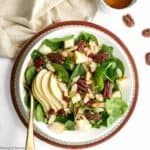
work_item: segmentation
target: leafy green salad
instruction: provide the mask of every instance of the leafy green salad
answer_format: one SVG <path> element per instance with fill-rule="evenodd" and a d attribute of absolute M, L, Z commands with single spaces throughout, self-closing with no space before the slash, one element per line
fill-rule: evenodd
<path fill-rule="evenodd" d="M 124 63 L 118 58 L 113 55 L 113 47 L 104 43 L 100 43 L 97 38 L 97 37 L 90 33 L 82 32 L 77 35 L 68 35 L 64 37 L 59 37 L 43 40 L 39 48 L 34 50 L 31 54 L 31 61 L 26 69 L 24 76 L 25 76 L 24 86 L 26 93 L 24 101 L 28 109 L 30 109 L 30 98 L 32 93 L 34 100 L 34 113 L 35 119 L 48 125 L 53 130 L 60 133 L 66 130 L 85 130 L 91 128 L 109 127 L 114 122 L 125 114 L 128 108 L 127 102 L 122 95 L 121 86 L 126 80 Z"/>

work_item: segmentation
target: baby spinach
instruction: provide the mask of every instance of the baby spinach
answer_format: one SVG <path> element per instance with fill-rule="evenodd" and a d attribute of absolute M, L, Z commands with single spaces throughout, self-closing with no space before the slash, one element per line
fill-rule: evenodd
<path fill-rule="evenodd" d="M 103 68 L 103 66 L 98 65 L 95 72 L 94 71 L 94 75 L 93 78 L 98 92 L 101 92 L 104 88 L 104 74 L 105 68 Z"/>
<path fill-rule="evenodd" d="M 81 32 L 77 38 L 76 42 L 77 40 L 77 42 L 81 40 L 83 40 L 87 42 L 92 41 L 94 41 L 98 46 L 98 41 L 96 37 L 97 36 L 95 36 L 92 34 L 85 32 Z"/>
<path fill-rule="evenodd" d="M 107 112 L 109 115 L 109 117 L 107 121 L 109 124 L 114 122 L 115 120 L 119 118 L 127 111 L 128 107 L 127 103 L 123 100 L 121 99 L 123 98 L 114 98 L 106 100 L 105 104 L 105 108 Z"/>
<path fill-rule="evenodd" d="M 65 40 L 69 40 L 69 39 L 73 38 L 73 35 L 68 35 L 70 36 L 66 36 L 61 38 L 45 39 L 43 43 L 47 46 L 49 47 L 54 51 L 61 49 L 64 47 L 64 42 Z"/>
<path fill-rule="evenodd" d="M 68 130 L 75 130 L 75 122 L 70 120 L 69 119 L 66 123 L 65 121 L 65 128 Z"/>
<path fill-rule="evenodd" d="M 33 60 L 37 58 L 37 57 L 44 56 L 37 50 L 35 50 L 31 53 L 31 57 Z"/>
<path fill-rule="evenodd" d="M 62 81 L 66 82 L 67 83 L 69 79 L 69 77 L 68 73 L 64 67 L 65 66 L 55 63 L 51 63 L 52 67 L 56 70 L 58 77 L 62 79 Z"/>
<path fill-rule="evenodd" d="M 31 85 L 33 79 L 37 72 L 36 67 L 35 66 L 31 66 L 27 68 L 25 73 L 25 77 L 27 84 L 27 85 Z"/>
<path fill-rule="evenodd" d="M 67 59 L 66 57 L 63 65 L 66 69 L 70 71 L 73 70 L 74 64 L 73 60 L 71 59 L 73 58 L 67 57 Z"/>
<path fill-rule="evenodd" d="M 78 64 L 73 71 L 70 77 L 69 84 L 68 82 L 68 87 L 70 87 L 72 81 L 75 77 L 84 75 L 85 74 L 85 70 L 82 64 Z"/>
<path fill-rule="evenodd" d="M 26 92 L 26 94 L 24 98 L 24 102 L 28 109 L 29 107 L 30 109 L 30 96 L 29 92 Z"/>
<path fill-rule="evenodd" d="M 70 114 L 68 115 L 57 115 L 55 119 L 56 122 L 60 122 L 64 124 L 69 120 L 74 121 L 74 114 Z"/>
<path fill-rule="evenodd" d="M 45 118 L 45 114 L 41 104 L 37 104 L 35 112 L 36 120 L 38 121 L 42 121 L 43 122 Z"/>

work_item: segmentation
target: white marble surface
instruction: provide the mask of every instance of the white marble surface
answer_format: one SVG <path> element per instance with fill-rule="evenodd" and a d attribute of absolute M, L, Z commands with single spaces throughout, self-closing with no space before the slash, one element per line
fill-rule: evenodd
<path fill-rule="evenodd" d="M 141 30 L 144 28 L 150 27 L 150 18 L 148 14 L 150 14 L 150 1 L 146 0 L 137 0 L 137 4 L 128 11 L 134 18 L 136 23 L 133 28 L 127 28 L 122 22 L 122 13 L 117 14 L 109 15 L 99 11 L 96 16 L 93 22 L 103 26 L 107 28 L 113 32 L 121 38 L 131 51 L 136 63 L 138 69 L 140 86 L 138 102 L 135 110 L 132 116 L 129 121 L 124 127 L 121 131 L 112 138 L 102 144 L 86 149 L 89 150 L 96 150 L 100 149 L 102 150 L 106 150 L 110 149 L 114 150 L 141 149 L 148 149 L 150 146 L 149 142 L 150 136 L 149 130 L 150 128 L 149 122 L 150 110 L 150 94 L 149 90 L 150 80 L 149 73 L 150 75 L 150 66 L 145 65 L 145 53 L 150 50 L 150 38 L 143 38 L 141 35 Z M 10 150 L 15 150 L 15 147 L 24 147 L 25 143 L 26 133 L 26 129 L 22 123 L 19 119 L 14 109 L 10 95 L 10 77 L 11 69 L 14 61 L 8 59 L 0 58 L 0 149 L 8 148 Z M 36 138 L 35 139 L 36 150 L 58 150 L 63 148 L 51 146 Z"/>

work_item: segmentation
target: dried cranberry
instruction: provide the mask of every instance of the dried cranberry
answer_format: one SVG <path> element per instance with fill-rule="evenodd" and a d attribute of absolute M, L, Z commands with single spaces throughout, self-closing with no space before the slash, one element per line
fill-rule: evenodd
<path fill-rule="evenodd" d="M 54 114 L 55 111 L 51 108 L 48 112 L 49 117 L 50 115 Z"/>
<path fill-rule="evenodd" d="M 61 109 L 57 111 L 57 114 L 60 115 L 64 115 L 65 113 L 64 109 Z"/>
<path fill-rule="evenodd" d="M 84 40 L 80 40 L 77 44 L 78 48 L 77 47 L 78 51 L 83 51 L 86 45 L 86 42 Z"/>
<path fill-rule="evenodd" d="M 36 59 L 35 57 L 34 64 L 37 68 L 38 68 L 43 65 L 43 59 L 41 57 L 37 57 Z"/>
<path fill-rule="evenodd" d="M 69 102 L 69 98 L 67 96 L 63 96 L 63 100 L 66 102 Z"/>

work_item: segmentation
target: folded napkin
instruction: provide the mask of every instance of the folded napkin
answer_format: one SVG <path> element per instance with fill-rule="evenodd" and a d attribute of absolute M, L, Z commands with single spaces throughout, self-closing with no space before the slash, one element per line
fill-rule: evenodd
<path fill-rule="evenodd" d="M 89 20 L 93 18 L 97 10 L 97 7 L 96 0 L 4 0 L 0 0 L 0 56 L 12 58 L 14 58 L 19 50 L 20 50 L 23 43 L 29 39 L 35 34 L 42 29 L 50 24 L 61 21 L 70 20 Z"/>

